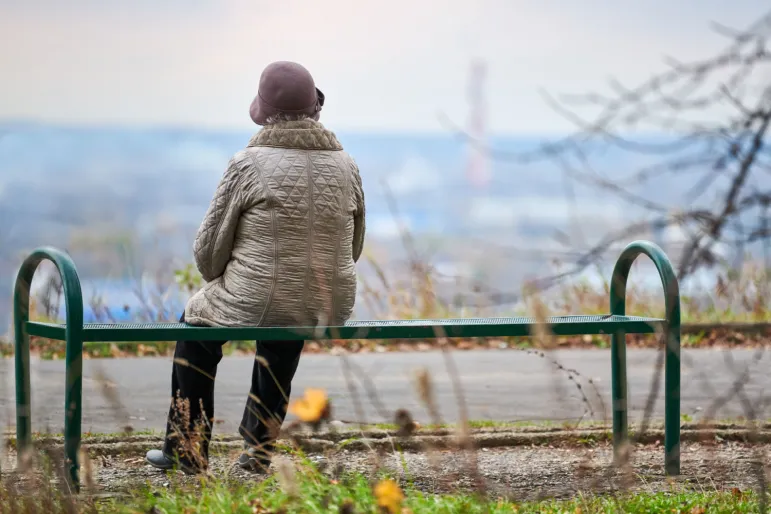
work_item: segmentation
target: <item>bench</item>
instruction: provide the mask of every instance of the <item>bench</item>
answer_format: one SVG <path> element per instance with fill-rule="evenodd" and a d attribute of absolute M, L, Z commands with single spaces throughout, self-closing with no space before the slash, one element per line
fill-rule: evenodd
<path fill-rule="evenodd" d="M 96 342 L 144 342 L 186 340 L 261 340 L 400 339 L 463 338 L 530 336 L 536 323 L 546 323 L 553 334 L 561 336 L 606 334 L 611 336 L 612 407 L 613 421 L 612 426 L 614 451 L 617 458 L 628 438 L 625 337 L 626 333 L 645 334 L 662 334 L 665 345 L 665 472 L 669 475 L 680 475 L 680 352 L 681 320 L 678 282 L 669 259 L 659 247 L 647 241 L 637 241 L 630 244 L 621 252 L 613 271 L 610 289 L 610 314 L 602 316 L 560 316 L 538 322 L 532 318 L 512 317 L 388 321 L 351 321 L 342 326 L 314 327 L 271 327 L 225 328 L 195 327 L 181 323 L 155 323 L 85 324 L 81 286 L 75 264 L 63 251 L 47 247 L 35 250 L 22 263 L 15 283 L 14 309 L 16 413 L 17 450 L 20 459 L 32 446 L 31 417 L 30 356 L 29 336 L 36 336 L 66 342 L 65 364 L 66 368 L 64 436 L 64 451 L 68 477 L 74 490 L 79 488 L 79 451 L 81 440 L 82 396 L 82 355 L 84 344 Z M 627 316 L 625 310 L 627 279 L 634 261 L 641 254 L 648 256 L 657 268 L 665 293 L 666 319 Z M 66 311 L 64 325 L 29 321 L 30 287 L 35 271 L 43 260 L 52 261 L 62 278 Z"/>

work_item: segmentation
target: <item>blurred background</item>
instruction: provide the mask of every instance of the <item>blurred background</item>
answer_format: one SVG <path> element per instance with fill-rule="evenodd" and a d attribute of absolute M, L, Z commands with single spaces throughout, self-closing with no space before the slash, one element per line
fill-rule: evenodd
<path fill-rule="evenodd" d="M 748 261 L 768 267 L 767 234 L 759 224 L 768 215 L 769 165 L 761 148 L 751 175 L 741 180 L 741 198 L 727 199 L 754 139 L 768 140 L 743 105 L 768 105 L 770 74 L 763 54 L 739 83 L 730 82 L 741 62 L 719 62 L 724 52 L 752 53 L 769 28 L 761 2 L 704 0 L 617 2 L 594 0 L 358 1 L 167 0 L 159 2 L 0 0 L 0 334 L 9 326 L 13 278 L 22 257 L 38 244 L 64 247 L 74 256 L 83 280 L 90 319 L 176 318 L 185 295 L 196 283 L 190 268 L 193 236 L 229 159 L 258 129 L 247 115 L 263 67 L 275 60 L 296 60 L 308 68 L 328 98 L 320 120 L 336 133 L 361 170 L 368 208 L 366 258 L 359 266 L 363 290 L 356 318 L 517 312 L 524 281 L 537 279 L 546 288 L 588 283 L 600 291 L 621 246 L 639 237 L 658 241 L 682 268 L 688 293 L 714 301 L 710 292 L 724 269 L 740 270 Z M 665 73 L 681 74 L 645 89 L 673 87 L 650 101 L 669 110 L 664 115 L 634 90 Z M 727 87 L 738 92 L 692 105 L 671 100 Z M 716 59 L 715 67 L 695 71 L 677 64 Z M 649 268 L 634 277 L 655 286 L 658 279 Z M 428 287 L 431 307 L 412 298 Z M 754 204 L 739 213 L 740 199 Z"/>

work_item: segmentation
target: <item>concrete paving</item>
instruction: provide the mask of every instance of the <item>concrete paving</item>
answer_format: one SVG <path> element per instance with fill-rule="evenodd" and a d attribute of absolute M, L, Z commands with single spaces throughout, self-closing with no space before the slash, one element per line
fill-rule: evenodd
<path fill-rule="evenodd" d="M 607 350 L 565 350 L 551 353 L 547 358 L 517 350 L 451 352 L 452 361 L 459 371 L 463 401 L 459 401 L 444 358 L 441 352 L 364 354 L 350 356 L 349 360 L 375 388 L 382 409 L 377 409 L 358 378 L 348 382 L 341 357 L 329 355 L 307 355 L 303 357 L 294 385 L 293 396 L 300 395 L 305 387 L 324 387 L 330 395 L 335 420 L 385 421 L 397 407 L 409 409 L 424 424 L 429 419 L 415 392 L 413 374 L 417 369 L 427 368 L 432 377 L 443 422 L 456 422 L 459 418 L 459 404 L 465 404 L 470 419 L 503 421 L 532 420 L 610 419 L 610 356 Z M 163 429 L 170 396 L 171 358 L 85 360 L 83 431 L 112 433 L 129 423 L 134 429 Z M 729 391 L 745 369 L 750 374 L 743 389 L 752 402 L 760 401 L 771 384 L 769 369 L 770 352 L 747 350 L 683 350 L 682 383 L 682 413 L 699 415 Z M 33 430 L 62 432 L 64 417 L 64 362 L 32 360 Z M 253 360 L 248 357 L 225 357 L 219 367 L 216 385 L 216 417 L 224 420 L 216 432 L 235 432 L 245 402 Z M 629 350 L 627 356 L 631 411 L 630 420 L 638 422 L 645 408 L 656 366 L 656 350 Z M 0 420 L 5 426 L 14 424 L 13 360 L 0 360 Z M 744 416 L 746 412 L 738 398 L 733 396 L 716 413 L 721 418 Z M 112 382 L 119 399 L 119 408 L 107 398 L 98 378 L 101 373 Z M 663 372 L 654 411 L 656 418 L 663 415 Z M 555 369 L 551 359 L 579 373 L 574 380 L 569 380 L 567 372 Z M 363 414 L 356 407 L 351 387 L 356 388 Z M 590 379 L 594 381 L 599 394 L 586 382 Z M 766 412 L 762 409 L 757 416 L 767 418 Z M 591 405 L 594 415 L 586 414 Z M 582 399 L 582 390 L 590 402 Z"/>

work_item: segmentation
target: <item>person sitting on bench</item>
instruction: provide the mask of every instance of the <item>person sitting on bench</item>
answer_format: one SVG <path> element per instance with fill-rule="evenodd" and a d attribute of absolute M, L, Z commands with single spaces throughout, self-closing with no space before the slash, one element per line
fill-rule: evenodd
<path fill-rule="evenodd" d="M 229 162 L 194 241 L 194 258 L 205 285 L 189 299 L 180 321 L 199 326 L 227 327 L 344 325 L 353 312 L 357 286 L 355 266 L 362 252 L 365 230 L 364 194 L 358 167 L 334 134 L 318 122 L 325 97 L 306 68 L 294 62 L 280 61 L 268 65 L 261 74 L 258 91 L 249 111 L 253 122 L 264 127 Z M 163 449 L 148 451 L 146 461 L 153 466 L 164 470 L 176 467 L 190 474 L 206 470 L 214 415 L 214 381 L 224 342 L 185 340 L 176 343 L 172 373 L 172 397 Z M 250 390 L 239 429 L 245 445 L 238 462 L 242 468 L 259 472 L 268 471 L 276 437 L 286 415 L 288 397 L 305 341 L 257 341 Z"/>

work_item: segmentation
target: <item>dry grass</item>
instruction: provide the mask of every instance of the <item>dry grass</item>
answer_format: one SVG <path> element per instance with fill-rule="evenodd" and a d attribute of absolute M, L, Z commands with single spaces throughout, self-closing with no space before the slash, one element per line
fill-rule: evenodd
<path fill-rule="evenodd" d="M 433 440 L 416 438 L 416 414 L 400 408 L 388 414 L 403 441 L 411 439 L 417 450 L 425 455 L 430 474 L 446 493 L 432 495 L 410 484 L 410 471 L 406 466 L 398 480 L 399 494 L 395 493 L 394 484 L 383 486 L 361 475 L 346 476 L 339 470 L 333 470 L 330 477 L 308 469 L 301 470 L 286 461 L 275 461 L 276 478 L 261 490 L 259 485 L 247 489 L 210 476 L 197 487 L 144 491 L 117 502 L 99 503 L 84 496 L 72 496 L 61 473 L 62 461 L 56 448 L 39 447 L 27 466 L 2 475 L 0 487 L 3 513 L 55 512 L 79 513 L 94 512 L 195 512 L 196 507 L 224 511 L 238 498 L 247 499 L 254 512 L 304 512 L 303 501 L 313 502 L 313 510 L 320 512 L 372 512 L 378 502 L 393 505 L 392 512 L 431 512 L 432 506 L 446 512 L 540 512 L 567 508 L 590 512 L 635 508 L 649 511 L 658 507 L 671 508 L 670 495 L 639 495 L 631 493 L 598 499 L 592 493 L 613 477 L 619 477 L 622 490 L 633 482 L 631 460 L 635 452 L 631 445 L 608 467 L 595 461 L 590 447 L 576 448 L 589 468 L 601 466 L 603 471 L 586 486 L 585 496 L 562 505 L 551 501 L 536 503 L 521 501 L 512 493 L 492 488 L 481 463 L 480 452 L 471 436 L 472 426 L 464 412 L 467 402 L 461 383 L 461 378 L 444 334 L 436 333 L 438 344 L 442 351 L 460 414 L 460 422 L 453 428 L 453 436 L 440 447 Z M 680 503 L 698 510 L 706 501 L 722 507 L 718 511 L 764 510 L 766 495 L 764 457 L 760 451 L 757 455 L 757 490 L 755 495 L 723 493 L 717 487 L 705 496 L 705 492 L 676 491 Z M 534 344 L 540 345 L 539 356 L 553 361 L 556 400 L 562 402 L 566 396 L 560 388 L 567 381 L 579 390 L 589 418 L 607 418 L 608 412 L 593 412 L 596 406 L 588 397 L 598 394 L 592 388 L 592 383 L 575 370 L 562 366 L 549 352 L 559 343 L 545 324 L 540 324 L 533 334 Z M 305 418 L 285 427 L 290 445 L 289 452 L 301 457 L 309 439 L 329 421 L 330 408 L 326 396 L 322 402 L 295 403 L 293 409 L 301 408 Z M 433 424 L 444 424 L 438 407 L 433 377 L 424 370 L 415 376 L 415 391 Z M 361 402 L 360 387 L 376 409 L 385 410 L 369 378 L 348 360 L 347 386 L 354 402 Z M 392 445 L 366 448 L 374 477 L 388 478 L 386 460 L 400 457 L 399 444 L 394 440 Z M 529 291 L 525 313 L 542 322 L 553 308 L 547 295 Z M 409 304 L 422 317 L 431 317 L 438 302 L 426 277 L 425 291 Z M 191 459 L 204 463 L 209 459 L 199 451 L 205 446 L 198 433 L 180 435 L 187 440 L 182 446 Z M 737 398 L 744 403 L 744 377 L 738 375 L 735 387 L 714 399 L 715 405 Z M 84 452 L 82 463 L 83 484 L 86 491 L 94 490 L 94 467 Z M 747 400 L 746 420 L 749 433 L 753 433 L 757 416 L 753 400 Z M 648 413 L 633 437 L 641 439 L 650 423 Z M 457 467 L 451 473 L 442 465 L 449 450 Z M 582 298 L 592 298 L 584 287 L 573 293 Z M 184 400 L 178 403 L 183 418 L 188 405 Z M 193 500 L 201 495 L 209 503 L 202 505 Z M 256 496 L 261 497 L 261 503 L 251 503 Z M 344 503 L 348 496 L 354 503 Z"/>
<path fill-rule="evenodd" d="M 436 272 L 426 264 L 414 265 L 403 281 L 392 280 L 375 260 L 369 258 L 366 264 L 377 278 L 375 283 L 362 279 L 362 291 L 358 299 L 379 319 L 421 319 L 502 315 L 522 316 L 529 314 L 526 302 L 503 307 L 483 306 L 453 306 L 436 293 Z M 771 322 L 771 274 L 756 262 L 748 262 L 739 270 L 727 268 L 719 272 L 715 287 L 700 290 L 696 296 L 682 296 L 683 319 L 686 325 L 713 324 L 732 322 Z M 538 295 L 545 315 L 585 314 L 604 314 L 608 312 L 609 283 L 605 279 L 593 281 L 585 280 L 566 282 Z M 133 310 L 125 306 L 123 315 L 138 322 L 159 321 L 176 321 L 177 315 L 169 305 L 173 284 L 186 295 L 194 292 L 200 285 L 200 278 L 193 267 L 188 265 L 174 272 L 174 281 L 158 279 L 157 283 L 164 285 L 151 290 L 137 286 L 135 292 L 141 306 Z M 325 352 L 335 348 L 356 352 L 389 351 L 422 351 L 436 348 L 436 340 L 387 341 L 369 340 L 309 342 L 304 351 L 311 353 Z M 759 346 L 768 344 L 771 339 L 762 332 L 752 334 L 712 327 L 705 331 L 690 329 L 684 333 L 683 346 Z M 166 356 L 173 354 L 174 342 L 138 343 L 90 343 L 86 349 L 86 358 Z M 627 312 L 638 315 L 660 317 L 664 314 L 663 298 L 660 290 L 642 287 L 634 282 L 634 272 L 627 294 Z M 62 320 L 58 308 L 61 288 L 55 277 L 48 280 L 33 304 L 33 318 L 46 321 Z M 447 340 L 446 344 L 458 350 L 509 347 L 542 349 L 542 339 L 530 337 L 488 340 L 462 339 Z M 603 336 L 556 337 L 551 343 L 560 347 L 607 348 L 608 340 Z M 63 342 L 32 337 L 32 352 L 46 359 L 64 358 Z M 104 323 L 114 323 L 117 318 L 102 297 L 95 295 L 88 304 L 95 320 Z M 629 346 L 656 347 L 655 337 L 637 335 L 629 337 Z M 233 342 L 224 350 L 233 353 L 252 353 L 252 342 Z M 0 340 L 0 355 L 12 355 L 12 344 Z"/>

